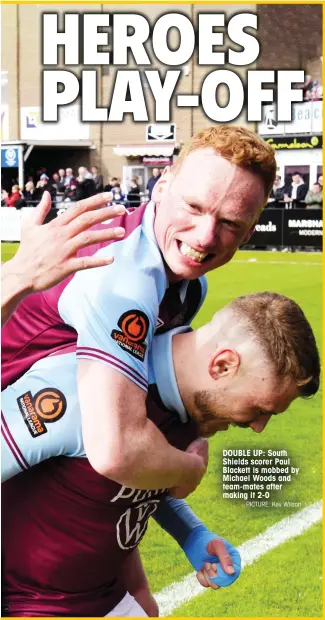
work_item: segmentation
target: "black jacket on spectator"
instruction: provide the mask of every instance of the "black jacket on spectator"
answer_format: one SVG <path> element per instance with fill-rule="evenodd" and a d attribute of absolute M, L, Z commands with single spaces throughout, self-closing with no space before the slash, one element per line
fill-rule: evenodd
<path fill-rule="evenodd" d="M 159 179 L 160 178 L 159 176 L 157 177 L 152 176 L 148 181 L 147 185 L 147 189 L 149 194 L 149 198 L 151 201 L 151 195 L 154 187 L 156 183 Z"/>
<path fill-rule="evenodd" d="M 82 181 L 76 181 L 76 200 L 78 201 L 84 199 L 85 199 L 96 194 L 96 188 L 93 179 L 89 178 L 86 178 Z"/>
<path fill-rule="evenodd" d="M 43 195 L 44 191 L 48 191 L 50 193 L 52 202 L 54 200 L 56 196 L 56 192 L 55 188 L 47 183 L 47 184 L 42 187 L 36 187 L 34 194 L 34 200 L 40 201 Z"/>
<path fill-rule="evenodd" d="M 56 185 L 57 185 L 57 191 L 59 194 L 63 194 L 65 190 L 65 178 L 60 178 Z"/>
<path fill-rule="evenodd" d="M 308 186 L 306 183 L 302 183 L 297 189 L 297 194 L 295 202 L 299 203 L 300 202 L 304 202 L 306 196 L 308 191 Z M 290 185 L 287 192 L 289 197 L 291 197 L 292 193 L 292 185 Z"/>
<path fill-rule="evenodd" d="M 17 210 L 19 210 L 23 207 L 27 207 L 28 205 L 24 197 L 22 198 L 17 200 L 14 205 Z M 33 205 L 31 206 L 35 206 L 37 205 Z"/>
<path fill-rule="evenodd" d="M 140 194 L 140 189 L 138 185 L 137 187 L 131 188 L 127 195 L 127 200 L 131 208 L 132 207 L 139 207 L 141 203 Z"/>
<path fill-rule="evenodd" d="M 58 189 L 58 183 L 53 182 L 52 181 L 51 186 L 53 190 L 54 195 L 56 196 L 59 190 Z"/>
<path fill-rule="evenodd" d="M 23 190 L 23 194 L 25 202 L 27 203 L 32 201 L 34 204 L 34 206 L 36 206 L 35 202 L 37 199 L 36 194 L 36 190 L 32 191 Z"/>
<path fill-rule="evenodd" d="M 270 198 L 273 198 L 275 202 L 282 201 L 284 198 L 284 186 L 282 187 L 278 187 L 274 192 L 273 188 L 270 195 Z"/>

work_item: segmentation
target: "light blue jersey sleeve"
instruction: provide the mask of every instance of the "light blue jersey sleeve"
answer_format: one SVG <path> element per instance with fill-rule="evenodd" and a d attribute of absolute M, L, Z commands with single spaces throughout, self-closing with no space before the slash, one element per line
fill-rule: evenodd
<path fill-rule="evenodd" d="M 167 285 L 165 272 L 158 249 L 144 241 L 132 244 L 132 238 L 128 243 L 118 242 L 100 250 L 98 254 L 114 254 L 115 260 L 112 265 L 78 273 L 67 285 L 59 300 L 58 309 L 62 319 L 78 332 L 77 349 L 77 359 L 83 358 L 104 363 L 119 371 L 141 388 L 147 391 L 148 381 L 148 354 L 156 328 L 159 306 Z"/>
<path fill-rule="evenodd" d="M 2 425 L 1 448 L 1 480 L 4 481 L 21 472 L 49 458 L 62 455 L 80 457 L 85 457 L 82 436 L 81 417 L 77 393 L 77 362 L 75 352 L 46 357 L 36 362 L 26 374 L 15 383 L 2 392 Z"/>

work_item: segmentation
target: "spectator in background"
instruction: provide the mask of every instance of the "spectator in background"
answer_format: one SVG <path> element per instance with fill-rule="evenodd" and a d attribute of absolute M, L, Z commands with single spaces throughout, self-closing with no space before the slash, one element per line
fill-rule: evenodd
<path fill-rule="evenodd" d="M 2 189 L 1 192 L 1 207 L 7 207 L 7 202 L 6 202 L 9 197 L 9 196 L 8 192 L 4 189 Z"/>
<path fill-rule="evenodd" d="M 140 188 L 138 184 L 137 179 L 135 176 L 131 181 L 130 183 L 130 187 L 129 191 L 127 195 L 127 200 L 129 204 L 130 207 L 139 207 L 141 203 L 140 194 Z"/>
<path fill-rule="evenodd" d="M 92 174 L 88 169 L 87 167 L 83 166 L 82 165 L 83 173 L 84 177 L 88 179 L 93 179 L 93 175 Z M 80 167 L 78 170 L 78 174 L 80 175 Z"/>
<path fill-rule="evenodd" d="M 28 181 L 25 185 L 25 188 L 21 194 L 19 199 L 16 200 L 15 205 L 14 205 L 16 209 L 20 209 L 23 207 L 35 207 L 37 202 L 36 197 L 36 192 L 34 184 L 32 181 Z"/>
<path fill-rule="evenodd" d="M 322 190 L 323 188 L 323 177 L 321 174 L 318 178 L 318 181 L 317 181 L 321 187 Z"/>
<path fill-rule="evenodd" d="M 307 76 L 308 80 L 308 82 L 304 88 L 304 100 L 311 101 L 309 100 L 316 101 L 321 100 L 323 95 L 322 90 L 322 84 L 317 80 L 312 80 L 311 76 Z"/>
<path fill-rule="evenodd" d="M 72 181 L 70 185 L 66 186 L 63 196 L 63 201 L 66 202 L 72 202 L 76 201 L 77 183 L 76 181 Z"/>
<path fill-rule="evenodd" d="M 91 196 L 96 194 L 96 190 L 94 181 L 91 174 L 86 167 L 82 166 L 78 168 L 78 176 L 76 180 L 76 199 L 77 201 L 85 199 Z"/>
<path fill-rule="evenodd" d="M 47 176 L 47 168 L 43 167 L 41 167 L 37 170 L 36 175 L 36 179 L 37 177 L 39 181 L 43 175 Z"/>
<path fill-rule="evenodd" d="M 321 185 L 317 182 L 313 184 L 312 189 L 308 191 L 306 198 L 305 197 L 306 208 L 322 208 L 322 189 Z"/>
<path fill-rule="evenodd" d="M 304 207 L 305 205 L 304 201 L 308 191 L 308 187 L 299 172 L 295 172 L 292 176 L 292 182 L 290 186 L 285 190 L 287 190 L 284 194 L 284 201 L 287 203 L 291 203 L 292 206 L 297 207 Z"/>
<path fill-rule="evenodd" d="M 65 189 L 65 184 L 66 178 L 65 169 L 61 168 L 58 172 L 59 179 L 58 182 L 58 193 L 62 195 L 64 193 Z"/>
<path fill-rule="evenodd" d="M 151 197 L 153 189 L 160 176 L 160 172 L 158 168 L 153 168 L 152 175 L 152 177 L 148 180 L 147 187 L 148 192 L 149 196 L 149 200 L 151 200 Z"/>
<path fill-rule="evenodd" d="M 58 173 L 56 172 L 55 171 L 52 175 L 52 180 L 51 185 L 54 190 L 56 195 L 58 194 L 59 190 L 59 186 L 60 178 Z"/>
<path fill-rule="evenodd" d="M 64 184 L 65 188 L 71 185 L 71 183 L 75 181 L 75 178 L 73 174 L 73 169 L 71 168 L 67 168 L 66 170 L 66 174 Z"/>
<path fill-rule="evenodd" d="M 281 177 L 277 175 L 274 182 L 273 186 L 268 203 L 268 206 L 276 207 L 279 206 L 284 206 L 279 204 L 279 202 L 284 200 L 284 186 L 283 186 L 281 181 Z"/>
<path fill-rule="evenodd" d="M 109 192 L 111 191 L 113 186 L 112 186 L 110 178 L 108 182 L 104 187 L 104 192 Z"/>
<path fill-rule="evenodd" d="M 120 185 L 116 184 L 115 184 L 111 191 L 112 191 L 113 196 L 112 200 L 110 204 L 112 205 L 117 204 L 125 204 L 125 196 L 122 192 Z"/>
<path fill-rule="evenodd" d="M 25 188 L 23 192 L 24 199 L 27 205 L 31 201 L 35 203 L 34 207 L 35 205 L 36 207 L 36 199 L 37 201 L 35 187 L 33 182 L 31 181 L 27 181 L 26 185 L 25 183 Z"/>
<path fill-rule="evenodd" d="M 98 174 L 98 170 L 97 166 L 92 166 L 91 171 L 93 180 L 95 184 L 96 192 L 97 193 L 98 193 L 102 192 L 104 187 L 103 180 L 103 176 L 100 174 Z"/>
<path fill-rule="evenodd" d="M 41 176 L 41 177 L 36 186 L 36 190 L 35 191 L 36 195 L 35 199 L 39 201 L 40 201 L 43 195 L 44 191 L 49 191 L 52 201 L 55 197 L 56 193 L 55 189 L 49 182 L 49 178 L 44 172 Z"/>
<path fill-rule="evenodd" d="M 307 101 L 312 99 L 312 95 L 313 81 L 311 76 L 310 75 L 306 75 L 305 77 L 305 81 L 303 87 L 303 97 L 304 101 Z"/>
<path fill-rule="evenodd" d="M 109 179 L 108 184 L 104 187 L 104 191 L 107 192 L 113 191 L 112 190 L 112 189 L 117 182 L 117 178 L 115 177 L 113 177 Z"/>
<path fill-rule="evenodd" d="M 16 202 L 21 200 L 22 196 L 22 194 L 18 185 L 13 185 L 12 188 L 10 196 L 8 196 L 5 200 L 7 206 L 10 207 L 14 207 L 16 206 Z"/>

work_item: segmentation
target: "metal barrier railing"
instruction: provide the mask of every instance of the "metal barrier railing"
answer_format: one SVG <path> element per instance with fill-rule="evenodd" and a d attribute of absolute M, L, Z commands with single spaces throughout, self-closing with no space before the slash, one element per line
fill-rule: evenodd
<path fill-rule="evenodd" d="M 125 206 L 136 207 L 140 205 L 144 204 L 149 201 L 149 197 L 147 192 L 142 192 L 144 193 L 140 193 L 139 198 L 132 199 L 121 201 L 121 204 L 125 204 Z M 51 208 L 67 208 L 71 205 L 77 202 L 76 200 L 67 199 L 63 199 L 63 196 L 52 197 L 51 204 Z M 41 199 L 35 200 L 27 200 L 23 197 L 17 201 L 19 203 L 15 207 L 16 209 L 20 209 L 24 207 L 34 207 L 38 205 Z M 6 204 L 2 204 L 1 206 L 6 207 Z"/>

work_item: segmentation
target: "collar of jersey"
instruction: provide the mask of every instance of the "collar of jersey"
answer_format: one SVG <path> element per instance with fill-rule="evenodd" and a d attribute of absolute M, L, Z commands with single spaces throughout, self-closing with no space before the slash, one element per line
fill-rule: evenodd
<path fill-rule="evenodd" d="M 189 284 L 189 280 L 183 280 L 181 286 L 179 290 L 179 295 L 182 303 L 184 303 L 185 297 L 186 297 L 187 289 Z"/>
<path fill-rule="evenodd" d="M 155 244 L 160 252 L 159 247 L 157 241 L 154 230 L 155 210 L 155 203 L 151 200 L 147 205 L 144 213 L 142 222 L 146 233 L 150 239 L 154 241 Z"/>
<path fill-rule="evenodd" d="M 180 419 L 184 424 L 189 420 L 179 391 L 175 374 L 172 351 L 172 339 L 175 334 L 192 331 L 189 326 L 183 326 L 169 331 L 165 333 L 154 337 L 151 351 L 152 355 L 152 365 L 156 383 L 159 394 L 164 404 L 167 408 L 176 411 L 179 415 Z"/>

